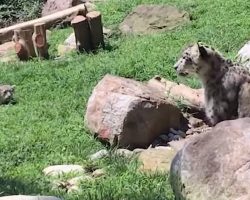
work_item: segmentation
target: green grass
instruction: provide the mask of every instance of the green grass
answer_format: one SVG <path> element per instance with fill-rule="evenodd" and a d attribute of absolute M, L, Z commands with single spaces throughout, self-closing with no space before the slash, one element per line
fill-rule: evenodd
<path fill-rule="evenodd" d="M 104 26 L 116 29 L 119 23 L 134 6 L 143 3 L 166 3 L 177 6 L 188 11 L 191 15 L 193 20 L 189 23 L 170 32 L 140 37 L 130 36 L 111 37 L 108 41 L 113 48 L 109 50 L 102 50 L 96 55 L 82 55 L 72 54 L 61 60 L 38 61 L 34 60 L 25 63 L 1 64 L 0 83 L 16 84 L 16 93 L 17 105 L 0 106 L 0 195 L 17 194 L 33 194 L 56 195 L 69 199 L 88 199 L 92 200 L 111 199 L 127 199 L 174 200 L 173 195 L 170 188 L 167 175 L 162 174 L 148 175 L 137 172 L 134 161 L 111 159 L 103 160 L 98 164 L 108 170 L 108 176 L 98 179 L 94 183 L 88 182 L 82 184 L 82 193 L 68 195 L 63 192 L 52 191 L 47 178 L 43 176 L 42 169 L 48 165 L 73 163 L 78 164 L 85 164 L 87 156 L 104 147 L 91 136 L 84 126 L 83 121 L 87 101 L 94 86 L 106 73 L 132 78 L 143 81 L 150 79 L 157 74 L 171 80 L 185 82 L 194 87 L 200 87 L 199 83 L 194 77 L 186 80 L 180 80 L 176 75 L 172 67 L 182 48 L 188 43 L 200 40 L 215 47 L 230 58 L 234 58 L 239 49 L 250 37 L 250 24 L 249 17 L 250 5 L 248 0 L 206 0 L 128 0 L 120 1 L 111 0 L 104 4 L 100 4 L 99 8 L 103 14 Z M 63 41 L 72 30 L 69 28 L 64 30 L 54 30 L 50 40 L 51 47 L 50 52 L 55 57 L 56 44 Z"/>

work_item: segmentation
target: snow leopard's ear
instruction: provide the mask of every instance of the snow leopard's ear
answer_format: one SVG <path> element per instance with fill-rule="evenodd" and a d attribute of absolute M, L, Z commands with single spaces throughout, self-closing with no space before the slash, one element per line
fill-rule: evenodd
<path fill-rule="evenodd" d="M 200 44 L 200 42 L 197 42 L 197 44 L 200 56 L 203 58 L 207 58 L 208 57 L 208 53 L 206 49 L 203 45 Z"/>

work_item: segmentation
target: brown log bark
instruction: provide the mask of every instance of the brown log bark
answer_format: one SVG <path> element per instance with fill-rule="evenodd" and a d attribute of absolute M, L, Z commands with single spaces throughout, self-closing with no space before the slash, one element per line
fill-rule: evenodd
<path fill-rule="evenodd" d="M 14 33 L 14 30 L 19 29 L 26 29 L 33 30 L 33 28 L 34 24 L 41 23 L 45 23 L 47 29 L 51 27 L 53 25 L 61 22 L 67 18 L 73 15 L 76 15 L 80 13 L 83 14 L 86 12 L 86 9 L 84 4 L 81 4 L 68 9 L 67 9 L 39 18 L 29 21 L 18 24 L 8 27 L 0 29 L 0 42 L 3 43 L 7 41 L 10 41 Z"/>
<path fill-rule="evenodd" d="M 85 51 L 88 52 L 92 49 L 91 40 L 90 31 L 88 21 L 86 17 L 78 15 L 71 21 L 71 24 L 74 30 L 76 41 L 76 46 L 78 51 L 83 52 Z"/>
<path fill-rule="evenodd" d="M 97 11 L 95 11 L 87 13 L 86 17 L 87 17 L 89 24 L 91 36 L 91 40 L 94 51 L 95 50 L 99 48 L 101 45 L 104 49 L 104 40 L 103 33 L 102 18 L 101 13 Z"/>
<path fill-rule="evenodd" d="M 47 42 L 46 33 L 45 23 L 34 24 L 34 32 L 32 38 L 33 43 L 37 57 L 42 58 L 49 58 L 48 50 L 48 46 Z"/>
<path fill-rule="evenodd" d="M 16 53 L 20 60 L 26 60 L 30 58 L 30 57 L 34 57 L 36 56 L 32 40 L 32 34 L 31 30 L 27 29 L 29 30 L 14 30 L 14 34 L 13 39 L 15 43 L 15 49 Z"/>
<path fill-rule="evenodd" d="M 204 110 L 204 93 L 203 89 L 193 89 L 189 87 L 182 84 L 179 84 L 169 81 L 158 76 L 157 76 L 152 79 L 148 81 L 148 86 L 149 86 L 163 93 L 165 93 L 166 97 L 169 98 L 179 101 L 181 101 L 182 105 L 186 106 L 186 107 L 196 111 L 203 112 Z"/>

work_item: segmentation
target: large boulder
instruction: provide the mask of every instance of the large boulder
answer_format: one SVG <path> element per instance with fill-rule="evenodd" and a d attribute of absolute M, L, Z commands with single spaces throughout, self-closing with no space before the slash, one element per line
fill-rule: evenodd
<path fill-rule="evenodd" d="M 130 79 L 108 75 L 106 75 L 97 85 L 94 89 L 90 98 L 89 97 L 85 118 L 85 123 L 92 133 L 96 134 L 99 138 L 112 144 L 119 144 L 120 147 L 130 148 L 131 149 L 139 147 L 144 148 L 151 144 L 152 141 L 163 132 L 167 132 L 171 128 L 179 129 L 184 121 L 182 121 L 183 117 L 179 109 L 174 104 L 174 102 L 167 101 L 163 94 L 148 86 L 140 82 Z"/>
<path fill-rule="evenodd" d="M 82 3 L 82 0 L 47 0 L 42 9 L 42 17 L 52 14 L 56 12 L 64 10 L 80 4 Z M 75 13 L 70 17 L 63 22 L 68 23 L 76 16 L 76 13 Z"/>
<path fill-rule="evenodd" d="M 244 66 L 250 69 L 250 41 L 248 41 L 239 51 L 237 55 L 237 61 L 243 65 Z"/>
<path fill-rule="evenodd" d="M 15 46 L 15 43 L 11 41 L 12 42 L 7 42 L 3 44 L 0 44 L 0 62 L 4 62 L 17 61 L 17 58 L 14 46 Z"/>
<path fill-rule="evenodd" d="M 139 5 L 128 15 L 120 25 L 120 27 L 119 27 L 122 32 L 126 34 L 130 33 L 139 34 L 144 34 L 160 32 L 171 30 L 176 27 L 188 21 L 189 19 L 189 15 L 186 11 L 182 11 L 173 6 L 163 5 Z"/>
<path fill-rule="evenodd" d="M 218 124 L 209 132 L 202 134 L 191 139 L 189 143 L 184 146 L 177 154 L 173 160 L 171 166 L 170 181 L 177 200 L 246 200 L 250 200 L 250 150 L 249 146 L 250 142 L 250 118 L 242 118 L 237 120 L 225 121 Z"/>

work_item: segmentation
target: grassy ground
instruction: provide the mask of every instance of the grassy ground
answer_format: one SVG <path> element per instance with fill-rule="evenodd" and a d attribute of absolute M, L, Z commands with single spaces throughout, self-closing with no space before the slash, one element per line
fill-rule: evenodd
<path fill-rule="evenodd" d="M 87 156 L 104 147 L 92 138 L 82 123 L 87 101 L 95 84 L 107 73 L 123 76 L 140 80 L 147 80 L 156 74 L 163 76 L 171 80 L 178 80 L 172 67 L 180 51 L 185 44 L 199 40 L 207 43 L 217 48 L 230 58 L 234 58 L 237 51 L 250 37 L 250 24 L 249 17 L 250 5 L 248 0 L 206 0 L 129 0 L 119 1 L 111 0 L 104 4 L 99 4 L 99 8 L 103 14 L 104 26 L 116 29 L 118 24 L 134 6 L 143 3 L 166 3 L 176 5 L 188 11 L 193 16 L 191 22 L 171 32 L 140 37 L 114 37 L 109 40 L 112 49 L 101 51 L 96 55 L 71 55 L 63 60 L 35 61 L 5 65 L 1 64 L 0 83 L 16 84 L 17 105 L 0 106 L 0 195 L 17 194 L 45 194 L 58 195 L 68 199 L 89 199 L 93 200 L 110 199 L 146 199 L 155 200 L 165 199 L 172 200 L 173 196 L 166 175 L 147 175 L 136 172 L 136 163 L 132 161 L 109 159 L 101 161 L 98 165 L 107 169 L 108 177 L 99 179 L 93 183 L 86 183 L 82 184 L 83 192 L 77 195 L 66 195 L 65 193 L 52 191 L 47 179 L 42 175 L 42 169 L 48 165 L 73 163 L 80 164 L 85 164 Z M 64 30 L 54 30 L 51 39 L 51 53 L 55 54 L 56 44 L 64 40 L 71 29 Z M 193 87 L 199 87 L 198 82 L 191 78 L 186 81 Z"/>

